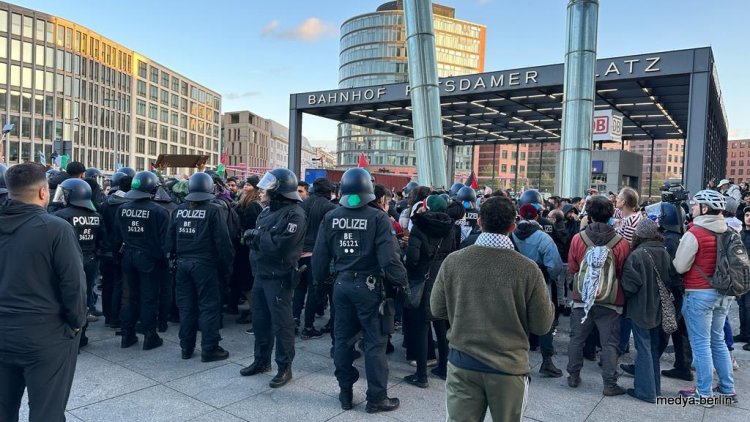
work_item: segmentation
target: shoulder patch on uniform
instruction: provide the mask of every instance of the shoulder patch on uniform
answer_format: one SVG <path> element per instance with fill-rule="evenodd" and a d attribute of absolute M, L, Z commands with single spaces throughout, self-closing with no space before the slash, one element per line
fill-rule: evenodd
<path fill-rule="evenodd" d="M 297 224 L 293 223 L 289 223 L 287 227 L 287 231 L 290 233 L 295 233 L 297 230 Z"/>

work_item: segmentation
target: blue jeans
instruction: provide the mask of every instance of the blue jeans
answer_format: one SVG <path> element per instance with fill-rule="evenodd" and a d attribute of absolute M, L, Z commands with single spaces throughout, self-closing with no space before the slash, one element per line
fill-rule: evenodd
<path fill-rule="evenodd" d="M 634 383 L 635 395 L 639 398 L 646 401 L 652 402 L 656 402 L 656 397 L 661 395 L 660 382 L 659 344 L 660 340 L 661 326 L 649 329 L 639 327 L 636 323 L 632 323 L 632 329 L 635 345 L 637 352 L 635 363 L 635 378 Z"/>
<path fill-rule="evenodd" d="M 690 343 L 693 351 L 693 364 L 696 370 L 697 386 L 697 392 L 702 396 L 712 396 L 712 379 L 713 371 L 715 368 L 719 378 L 719 391 L 725 394 L 735 393 L 731 359 L 727 346 L 724 340 L 724 326 L 730 304 L 733 299 L 732 297 L 720 295 L 716 290 L 708 289 L 703 291 L 686 291 L 682 309 L 688 331 Z"/>

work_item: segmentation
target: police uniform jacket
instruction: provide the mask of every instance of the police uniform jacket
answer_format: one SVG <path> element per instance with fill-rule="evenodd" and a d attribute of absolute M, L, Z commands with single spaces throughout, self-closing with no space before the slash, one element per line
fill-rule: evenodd
<path fill-rule="evenodd" d="M 123 197 L 124 192 L 120 191 L 116 191 L 109 194 L 106 199 L 102 204 L 100 208 L 100 213 L 102 218 L 103 228 L 105 235 L 102 242 L 102 254 L 106 256 L 112 256 L 113 252 L 115 252 L 114 237 L 115 228 L 114 223 L 117 211 L 120 205 L 130 202 L 130 200 Z"/>
<path fill-rule="evenodd" d="M 338 274 L 345 272 L 366 276 L 383 276 L 395 286 L 404 286 L 408 283 L 406 270 L 400 259 L 399 246 L 389 217 L 382 209 L 369 205 L 361 208 L 353 209 L 341 207 L 327 213 L 318 234 L 312 259 L 313 275 L 314 279 L 321 282 L 328 277 L 330 260 L 334 260 L 335 270 Z"/>
<path fill-rule="evenodd" d="M 82 327 L 86 320 L 86 284 L 80 248 L 72 227 L 66 221 L 48 214 L 44 208 L 11 200 L 0 211 L 0 262 L 0 319 L 7 315 L 47 315 L 59 317 L 73 328 Z"/>
<path fill-rule="evenodd" d="M 165 209 L 150 199 L 138 199 L 121 205 L 116 212 L 115 223 L 115 247 L 119 248 L 119 244 L 124 243 L 126 249 L 136 249 L 157 260 L 166 258 L 166 244 L 169 222 L 169 214 Z"/>
<path fill-rule="evenodd" d="M 178 258 L 191 259 L 209 264 L 219 263 L 222 269 L 230 268 L 234 255 L 234 249 L 230 239 L 226 222 L 218 206 L 208 201 L 194 203 L 188 202 L 178 206 L 174 213 L 169 232 L 168 246 L 171 253 L 175 253 Z M 195 204 L 194 208 L 190 204 Z"/>
<path fill-rule="evenodd" d="M 69 206 L 53 214 L 67 221 L 73 226 L 82 254 L 87 257 L 96 256 L 100 250 L 103 238 L 103 225 L 100 213 L 91 210 L 74 206 Z"/>
<path fill-rule="evenodd" d="M 298 204 L 284 201 L 277 201 L 273 200 L 270 206 L 264 209 L 259 216 L 256 223 L 257 233 L 250 243 L 250 257 L 254 275 L 263 279 L 284 279 L 291 276 L 301 255 L 306 227 L 306 220 L 303 210 Z"/>
<path fill-rule="evenodd" d="M 309 198 L 304 201 L 301 205 L 306 215 L 307 227 L 303 248 L 303 252 L 313 252 L 320 225 L 326 213 L 338 207 L 330 201 L 330 197 L 313 193 Z"/>

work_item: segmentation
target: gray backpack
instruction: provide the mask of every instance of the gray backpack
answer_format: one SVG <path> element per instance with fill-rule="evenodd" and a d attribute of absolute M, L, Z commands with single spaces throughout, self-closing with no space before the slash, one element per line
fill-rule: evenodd
<path fill-rule="evenodd" d="M 750 290 L 750 259 L 739 235 L 734 230 L 730 229 L 723 233 L 715 233 L 699 226 L 694 226 L 711 234 L 716 238 L 717 264 L 713 276 L 709 278 L 703 271 L 698 268 L 699 272 L 709 283 L 713 288 L 717 290 L 720 294 L 730 296 L 741 296 Z"/>

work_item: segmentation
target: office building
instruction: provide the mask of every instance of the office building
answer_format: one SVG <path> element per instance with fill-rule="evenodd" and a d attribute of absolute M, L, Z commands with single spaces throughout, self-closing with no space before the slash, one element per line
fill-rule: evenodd
<path fill-rule="evenodd" d="M 732 140 L 728 141 L 727 163 L 726 172 L 726 177 L 732 180 L 736 183 L 739 183 L 750 180 L 750 139 L 741 139 L 739 140 Z"/>
<path fill-rule="evenodd" d="M 40 12 L 0 2 L 0 110 L 4 123 L 15 124 L 2 148 L 10 164 L 31 161 L 50 161 L 53 152 L 66 153 L 72 159 L 111 173 L 124 164 L 139 170 L 149 169 L 159 154 L 197 154 L 209 156 L 208 165 L 217 165 L 219 160 L 220 95 L 174 71 L 142 55 L 76 23 Z"/>
<path fill-rule="evenodd" d="M 339 88 L 350 88 L 400 82 L 408 82 L 406 46 L 406 32 L 403 9 L 403 1 L 385 2 L 374 12 L 356 16 L 344 22 L 341 27 L 339 81 Z M 356 166 L 363 151 L 372 168 L 387 172 L 416 175 L 416 157 L 415 142 L 411 139 L 348 124 L 339 124 L 337 142 L 338 166 L 344 168 Z M 475 73 L 484 71 L 485 26 L 455 19 L 455 9 L 439 5 L 433 5 L 433 11 L 438 73 L 440 77 Z M 456 179 L 466 178 L 471 170 L 472 146 L 458 146 L 456 150 Z"/>

